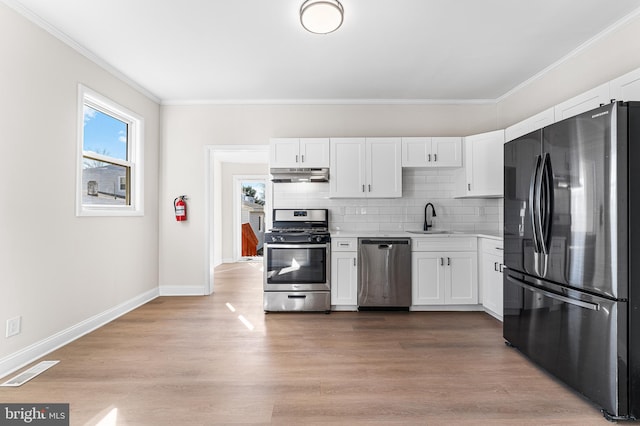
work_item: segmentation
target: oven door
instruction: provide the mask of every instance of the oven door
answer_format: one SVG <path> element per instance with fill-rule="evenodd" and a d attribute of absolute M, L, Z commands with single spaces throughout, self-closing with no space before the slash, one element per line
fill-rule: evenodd
<path fill-rule="evenodd" d="M 330 291 L 330 244 L 318 244 L 292 243 L 286 244 L 266 243 L 264 254 L 264 291 Z"/>

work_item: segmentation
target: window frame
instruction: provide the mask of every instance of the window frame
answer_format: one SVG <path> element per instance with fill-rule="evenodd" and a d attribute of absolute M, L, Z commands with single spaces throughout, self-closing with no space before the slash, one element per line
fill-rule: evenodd
<path fill-rule="evenodd" d="M 78 115 L 76 207 L 76 216 L 144 216 L 143 176 L 144 118 L 106 97 L 79 83 L 78 88 Z M 100 161 L 125 167 L 128 171 L 127 176 L 126 205 L 119 205 L 83 204 L 83 164 L 86 159 Z M 84 151 L 84 109 L 85 105 L 110 116 L 127 124 L 127 161 L 89 151 Z"/>

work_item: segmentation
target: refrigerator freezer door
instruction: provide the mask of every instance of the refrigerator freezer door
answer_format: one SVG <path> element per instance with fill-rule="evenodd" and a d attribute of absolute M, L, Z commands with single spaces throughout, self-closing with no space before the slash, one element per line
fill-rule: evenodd
<path fill-rule="evenodd" d="M 626 138 L 618 137 L 617 123 L 620 105 L 612 104 L 557 123 L 544 129 L 542 152 L 550 160 L 552 203 L 551 221 L 545 230 L 549 256 L 546 274 L 540 275 L 547 280 L 609 297 L 625 299 L 627 295 L 626 280 L 626 196 L 627 185 L 626 170 Z M 622 283 L 619 289 L 617 283 Z"/>
<path fill-rule="evenodd" d="M 539 365 L 590 399 L 613 416 L 624 416 L 628 414 L 626 332 L 627 303 L 597 297 L 551 285 L 541 286 L 541 282 L 510 271 L 504 275 L 504 336 L 506 340 Z"/>
<path fill-rule="evenodd" d="M 534 213 L 534 200 L 537 195 L 535 191 L 541 158 L 542 130 L 521 137 L 504 145 L 504 255 L 505 265 L 511 269 L 537 275 L 538 254 L 541 250 L 539 238 L 535 228 Z"/>

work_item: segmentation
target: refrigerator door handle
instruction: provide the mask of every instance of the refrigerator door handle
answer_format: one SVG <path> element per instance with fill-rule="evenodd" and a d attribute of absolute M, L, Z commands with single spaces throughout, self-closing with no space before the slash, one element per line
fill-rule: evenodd
<path fill-rule="evenodd" d="M 529 211 L 532 227 L 532 233 L 534 245 L 534 253 L 541 253 L 540 244 L 540 240 L 538 232 L 536 215 L 539 212 L 537 188 L 538 178 L 542 158 L 539 154 L 536 158 L 536 163 L 533 174 L 532 173 L 529 191 Z"/>
<path fill-rule="evenodd" d="M 540 183 L 539 197 L 540 199 L 539 205 L 540 213 L 539 219 L 540 223 L 540 235 L 542 250 L 543 254 L 548 255 L 550 250 L 551 241 L 550 240 L 552 219 L 553 215 L 553 201 L 554 197 L 553 190 L 553 177 L 551 167 L 550 155 L 545 152 L 542 167 Z"/>
<path fill-rule="evenodd" d="M 587 302 L 579 300 L 564 296 L 532 286 L 528 284 L 523 281 L 509 275 L 506 275 L 507 280 L 525 289 L 537 292 L 547 297 L 563 302 L 584 308 L 596 311 L 600 310 L 600 305 L 595 303 Z"/>

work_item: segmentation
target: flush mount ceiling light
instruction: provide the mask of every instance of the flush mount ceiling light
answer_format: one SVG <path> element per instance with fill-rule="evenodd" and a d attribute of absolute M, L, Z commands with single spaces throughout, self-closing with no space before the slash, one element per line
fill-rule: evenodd
<path fill-rule="evenodd" d="M 300 11 L 300 20 L 303 27 L 310 32 L 318 34 L 325 34 L 330 33 L 336 30 L 342 25 L 344 12 L 342 4 L 336 0 L 306 0 L 302 5 Z"/>

